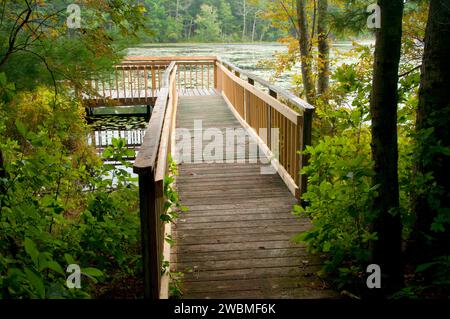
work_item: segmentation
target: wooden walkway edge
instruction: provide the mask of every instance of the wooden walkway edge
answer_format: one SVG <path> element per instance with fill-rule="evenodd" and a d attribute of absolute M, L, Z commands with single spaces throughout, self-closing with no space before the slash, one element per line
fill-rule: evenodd
<path fill-rule="evenodd" d="M 171 266 L 173 271 L 180 271 L 184 273 L 183 284 L 183 298 L 238 298 L 242 299 L 265 298 L 292 298 L 301 299 L 338 297 L 316 274 L 321 264 L 319 259 L 308 254 L 305 247 L 291 241 L 292 236 L 311 227 L 308 220 L 295 217 L 291 214 L 292 208 L 297 202 L 278 174 L 263 175 L 260 170 L 264 163 L 215 163 L 211 164 L 200 161 L 196 163 L 180 163 L 177 184 L 182 204 L 190 210 L 183 214 L 173 227 L 173 235 L 175 242 L 171 252 Z M 217 128 L 223 131 L 227 128 L 243 128 L 231 112 L 222 96 L 217 94 L 209 96 L 180 96 L 177 117 L 177 128 L 184 128 L 193 132 L 195 120 L 202 120 L 203 129 Z M 249 156 L 248 151 L 237 155 L 247 160 Z M 181 146 L 177 135 L 177 146 Z"/>

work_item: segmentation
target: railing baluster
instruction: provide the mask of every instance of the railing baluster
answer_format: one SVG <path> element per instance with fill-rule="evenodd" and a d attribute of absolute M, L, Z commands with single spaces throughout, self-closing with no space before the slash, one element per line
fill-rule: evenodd
<path fill-rule="evenodd" d="M 144 75 L 144 91 L 145 97 L 144 97 L 146 105 L 148 102 L 148 76 L 147 67 L 148 66 L 144 65 L 144 71 L 143 69 Z"/>
<path fill-rule="evenodd" d="M 141 92 L 140 77 L 141 72 L 138 65 L 137 70 L 137 90 L 138 96 L 138 100 L 139 102 L 141 97 L 141 93 L 140 90 Z"/>
<path fill-rule="evenodd" d="M 124 94 L 123 99 L 125 100 L 127 98 L 126 91 L 126 84 L 125 71 L 125 67 L 122 67 L 122 76 L 123 92 Z"/>
<path fill-rule="evenodd" d="M 156 82 L 155 65 L 152 64 L 151 66 L 151 70 L 152 86 L 152 98 L 155 98 L 156 96 L 155 94 Z"/>

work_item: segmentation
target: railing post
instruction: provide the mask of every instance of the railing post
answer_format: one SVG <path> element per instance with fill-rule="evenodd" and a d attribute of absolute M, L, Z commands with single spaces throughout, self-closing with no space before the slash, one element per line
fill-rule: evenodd
<path fill-rule="evenodd" d="M 268 112 L 267 116 L 268 120 L 267 137 L 267 144 L 270 150 L 271 148 L 272 150 L 272 114 L 271 107 L 272 106 L 268 105 Z M 277 92 L 273 91 L 274 90 L 269 89 L 269 95 L 274 98 L 278 100 L 278 96 Z"/>
<path fill-rule="evenodd" d="M 308 165 L 309 159 L 309 155 L 304 154 L 306 147 L 311 145 L 312 141 L 312 125 L 314 109 L 305 109 L 303 114 L 302 137 L 301 149 L 302 153 L 300 157 L 301 157 L 300 167 L 300 171 L 306 166 Z M 299 187 L 299 198 L 301 201 L 301 203 L 304 207 L 307 203 L 302 199 L 302 195 L 307 192 L 307 182 L 308 176 L 304 174 L 298 173 L 300 174 Z"/>
<path fill-rule="evenodd" d="M 158 243 L 157 232 L 159 225 L 158 221 L 159 217 L 156 212 L 156 193 L 154 175 L 153 169 L 149 172 L 139 173 L 140 221 L 141 219 L 141 238 L 142 260 L 144 276 L 144 297 L 147 299 L 159 299 L 161 270 L 159 266 L 159 258 L 158 254 L 159 250 Z"/>
<path fill-rule="evenodd" d="M 248 90 L 244 90 L 246 97 L 245 102 L 246 100 L 244 113 L 245 117 L 245 122 L 246 120 L 247 124 L 250 118 L 251 101 L 250 94 L 246 91 Z M 250 85 L 254 86 L 255 82 L 254 79 L 250 78 L 247 79 L 249 80 L 247 80 Z"/>

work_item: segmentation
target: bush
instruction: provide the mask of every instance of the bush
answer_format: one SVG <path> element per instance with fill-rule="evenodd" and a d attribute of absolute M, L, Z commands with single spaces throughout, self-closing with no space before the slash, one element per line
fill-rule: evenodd
<path fill-rule="evenodd" d="M 350 131 L 338 137 L 326 137 L 314 147 L 308 147 L 306 153 L 310 155 L 310 164 L 301 172 L 308 175 L 308 190 L 303 197 L 309 204 L 305 209 L 300 206 L 295 206 L 295 213 L 304 216 L 311 217 L 313 228 L 309 231 L 300 234 L 294 239 L 308 244 L 310 251 L 314 253 L 326 253 L 328 258 L 325 263 L 324 271 L 335 276 L 338 286 L 359 280 L 358 274 L 363 270 L 359 267 L 368 260 L 368 245 L 370 240 L 376 239 L 376 235 L 370 232 L 371 214 L 370 210 L 372 199 L 376 191 L 376 187 L 371 187 L 372 165 L 368 140 L 369 134 L 362 134 L 358 144 L 358 137 Z"/>
<path fill-rule="evenodd" d="M 124 140 L 115 140 L 113 146 L 106 149 L 104 155 L 120 162 L 122 166 L 104 165 L 85 144 L 85 123 L 78 106 L 60 95 L 55 104 L 52 96 L 45 89 L 15 97 L 12 103 L 0 107 L 0 149 L 4 158 L 4 168 L 0 184 L 0 298 L 86 298 L 95 292 L 95 284 L 100 280 L 111 280 L 118 272 L 132 274 L 138 271 L 139 224 L 138 211 L 138 193 L 135 181 L 123 166 L 131 165 L 122 159 L 129 156 L 131 151 L 126 149 Z M 79 264 L 83 275 L 82 289 L 67 289 L 66 279 L 70 275 L 66 271 L 68 264 Z M 24 96 L 33 97 L 27 106 Z M 17 108 L 16 112 L 7 113 L 13 106 Z M 25 110 L 35 115 L 23 114 Z"/>

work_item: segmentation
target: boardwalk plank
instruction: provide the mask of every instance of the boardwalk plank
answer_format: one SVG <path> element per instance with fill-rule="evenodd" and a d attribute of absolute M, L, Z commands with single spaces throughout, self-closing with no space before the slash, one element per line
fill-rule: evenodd
<path fill-rule="evenodd" d="M 320 269 L 321 261 L 319 257 L 308 254 L 305 245 L 292 242 L 292 237 L 296 234 L 311 228 L 309 220 L 296 217 L 291 212 L 297 201 L 277 174 L 263 175 L 261 170 L 266 164 L 249 155 L 248 146 L 253 141 L 247 140 L 239 145 L 247 148 L 243 151 L 238 149 L 238 158 L 243 159 L 243 163 L 208 163 L 202 160 L 192 163 L 180 163 L 177 185 L 181 201 L 189 210 L 179 218 L 173 228 L 175 244 L 172 248 L 171 266 L 173 270 L 185 272 L 183 290 L 185 298 L 328 298 L 336 296 L 315 273 Z M 230 111 L 222 97 L 213 90 L 207 92 L 214 95 L 181 97 L 177 119 L 177 128 L 185 128 L 191 132 L 192 141 L 184 141 L 177 138 L 177 149 L 187 145 L 199 145 L 198 141 L 194 141 L 194 120 L 202 120 L 203 129 L 216 128 L 223 132 L 227 129 L 242 129 L 240 124 Z M 225 151 L 233 149 L 238 145 L 236 140 L 232 146 L 224 147 Z M 209 142 L 203 141 L 203 147 Z"/>

